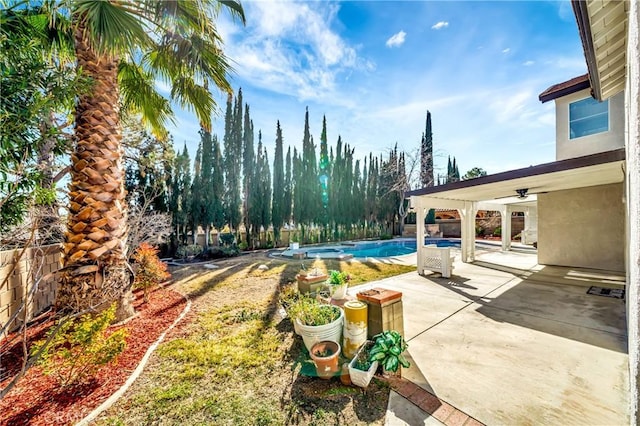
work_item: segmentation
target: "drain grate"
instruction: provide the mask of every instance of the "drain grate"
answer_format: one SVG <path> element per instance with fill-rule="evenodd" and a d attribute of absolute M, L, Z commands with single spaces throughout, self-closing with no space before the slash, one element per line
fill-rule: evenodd
<path fill-rule="evenodd" d="M 602 288 L 604 287 L 591 286 L 587 292 L 589 294 L 607 297 L 611 297 L 621 299 L 625 297 L 625 289 Z"/>

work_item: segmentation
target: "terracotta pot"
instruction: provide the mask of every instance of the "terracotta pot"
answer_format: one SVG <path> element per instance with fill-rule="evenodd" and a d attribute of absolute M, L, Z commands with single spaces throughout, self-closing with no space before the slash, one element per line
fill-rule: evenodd
<path fill-rule="evenodd" d="M 316 366 L 317 373 L 320 378 L 329 379 L 335 375 L 340 370 L 338 360 L 339 362 L 340 346 L 338 343 L 331 341 L 322 341 L 313 345 L 310 351 L 310 355 Z"/>

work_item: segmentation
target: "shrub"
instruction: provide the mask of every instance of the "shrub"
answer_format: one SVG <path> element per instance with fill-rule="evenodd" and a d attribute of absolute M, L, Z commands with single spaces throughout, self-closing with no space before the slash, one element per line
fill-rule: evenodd
<path fill-rule="evenodd" d="M 133 257 L 136 267 L 136 272 L 134 282 L 134 288 L 142 288 L 144 292 L 144 301 L 148 303 L 148 293 L 149 289 L 159 284 L 170 277 L 166 264 L 159 259 L 157 255 L 159 250 L 147 243 L 141 243 L 134 253 Z"/>
<path fill-rule="evenodd" d="M 235 235 L 232 233 L 220 233 L 219 236 L 220 244 L 223 246 L 229 246 L 235 243 Z"/>
<path fill-rule="evenodd" d="M 501 227 L 499 226 L 494 229 L 493 234 L 494 237 L 501 237 Z"/>
<path fill-rule="evenodd" d="M 392 235 L 386 234 L 381 234 L 379 238 L 381 240 L 391 240 L 393 238 Z"/>
<path fill-rule="evenodd" d="M 248 249 L 248 246 L 247 242 L 243 241 L 238 244 L 238 249 L 242 251 L 244 251 Z"/>
<path fill-rule="evenodd" d="M 177 248 L 176 257 L 182 259 L 187 259 L 185 258 L 196 256 L 202 253 L 203 249 L 200 245 L 195 244 L 191 245 L 181 246 Z"/>
<path fill-rule="evenodd" d="M 118 355 L 125 349 L 127 329 L 120 329 L 108 335 L 107 329 L 115 317 L 116 303 L 98 315 L 87 314 L 73 321 L 68 320 L 52 328 L 47 335 L 47 339 L 34 343 L 31 349 L 32 356 L 42 350 L 41 356 L 38 362 L 43 368 L 45 374 L 55 376 L 62 387 L 66 387 L 82 383 L 94 377 L 100 367 L 116 360 Z M 50 344 L 45 343 L 51 337 Z"/>

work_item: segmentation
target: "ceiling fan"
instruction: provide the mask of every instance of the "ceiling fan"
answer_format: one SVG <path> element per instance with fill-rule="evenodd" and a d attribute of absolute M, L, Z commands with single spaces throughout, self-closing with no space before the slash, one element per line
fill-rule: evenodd
<path fill-rule="evenodd" d="M 528 188 L 523 188 L 519 189 L 516 189 L 515 191 L 518 195 L 518 199 L 526 199 L 528 196 Z"/>

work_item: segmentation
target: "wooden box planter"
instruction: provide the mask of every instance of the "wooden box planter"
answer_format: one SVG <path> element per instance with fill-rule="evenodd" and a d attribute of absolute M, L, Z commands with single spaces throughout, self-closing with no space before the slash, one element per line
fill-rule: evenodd
<path fill-rule="evenodd" d="M 314 275 L 309 275 L 297 274 L 296 278 L 298 286 L 298 291 L 301 293 L 314 293 L 319 291 L 326 287 L 325 283 L 328 277 L 326 274 Z"/>

